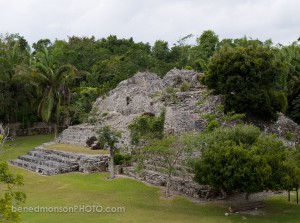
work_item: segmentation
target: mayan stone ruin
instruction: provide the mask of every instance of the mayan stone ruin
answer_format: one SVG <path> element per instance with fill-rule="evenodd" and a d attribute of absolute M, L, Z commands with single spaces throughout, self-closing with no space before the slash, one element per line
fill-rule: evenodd
<path fill-rule="evenodd" d="M 173 69 L 162 78 L 155 74 L 151 73 L 138 73 L 131 78 L 123 81 L 113 90 L 107 95 L 97 99 L 93 106 L 95 111 L 90 117 L 91 123 L 88 123 L 72 126 L 64 130 L 56 140 L 56 143 L 60 143 L 78 145 L 87 147 L 87 150 L 97 143 L 97 131 L 101 126 L 109 125 L 122 132 L 122 139 L 119 146 L 128 148 L 130 154 L 130 133 L 128 129 L 128 124 L 141 115 L 146 114 L 158 116 L 164 107 L 166 112 L 164 130 L 167 133 L 176 134 L 193 131 L 203 131 L 208 122 L 203 116 L 203 114 L 214 114 L 218 112 L 217 106 L 222 103 L 222 97 L 218 95 L 211 95 L 205 86 L 200 83 L 199 79 L 203 74 L 188 70 L 183 70 Z M 107 171 L 109 156 L 105 155 L 94 156 L 90 155 L 67 153 L 38 147 L 26 155 L 22 156 L 18 159 L 11 162 L 12 164 L 46 175 L 50 175 L 74 171 L 79 171 L 87 173 L 101 171 Z M 173 178 L 171 184 L 171 188 L 182 193 L 195 198 L 203 197 L 207 197 L 210 191 L 208 186 L 196 184 L 193 180 L 193 175 L 188 172 L 186 167 L 179 161 L 177 168 L 179 171 Z M 251 122 L 256 126 L 260 127 L 264 132 L 276 134 L 285 140 L 285 144 L 292 145 L 300 141 L 299 137 L 291 141 L 284 139 L 284 135 L 290 131 L 300 135 L 300 129 L 298 125 L 280 113 L 277 122 Z M 120 173 L 160 186 L 165 186 L 166 180 L 166 175 L 158 171 L 149 160 L 146 164 L 146 168 L 141 175 L 137 175 L 134 171 L 134 166 L 117 168 Z M 181 88 L 185 83 L 188 87 L 183 90 Z"/>

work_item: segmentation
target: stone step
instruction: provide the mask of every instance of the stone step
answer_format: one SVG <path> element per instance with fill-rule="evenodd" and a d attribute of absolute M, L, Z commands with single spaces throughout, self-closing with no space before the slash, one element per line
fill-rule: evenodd
<path fill-rule="evenodd" d="M 77 159 L 70 158 L 64 157 L 57 155 L 53 154 L 50 154 L 45 156 L 45 159 L 58 162 L 61 163 L 71 166 L 78 166 Z"/>
<path fill-rule="evenodd" d="M 30 170 L 35 172 L 37 168 L 38 164 L 34 163 L 19 159 L 14 159 L 16 160 L 11 160 L 10 163 L 16 166 L 17 166 Z"/>
<path fill-rule="evenodd" d="M 78 158 L 78 153 L 77 155 L 75 154 L 61 151 L 52 149 L 46 149 L 42 147 L 36 147 L 30 152 L 28 152 L 34 156 L 40 156 L 37 154 L 43 155 L 45 156 L 51 154 L 49 155 L 54 155 L 62 157 L 66 159 L 75 160 L 79 159 Z"/>
<path fill-rule="evenodd" d="M 45 160 L 34 156 L 28 155 L 22 155 L 24 156 L 19 156 L 19 159 L 25 161 L 32 163 L 38 164 L 39 165 L 43 165 L 43 164 Z"/>
<path fill-rule="evenodd" d="M 54 168 L 49 167 L 42 165 L 41 165 L 34 163 L 19 159 L 15 159 L 15 160 L 10 161 L 10 163 L 16 166 L 27 169 L 31 171 L 39 173 L 43 175 L 53 175 L 58 173 L 58 171 Z"/>
<path fill-rule="evenodd" d="M 46 175 L 50 175 L 63 173 L 76 171 L 80 171 L 86 173 L 107 171 L 107 167 L 109 162 L 109 155 L 92 155 L 77 153 L 73 153 L 67 152 L 51 149 L 45 149 L 41 146 L 35 148 L 26 155 L 20 156 L 19 159 L 13 160 L 12 159 L 11 164 L 37 172 Z"/>
<path fill-rule="evenodd" d="M 68 165 L 54 161 L 48 160 L 43 163 L 43 166 L 45 166 L 56 169 L 60 172 L 58 173 L 64 173 L 78 170 L 78 168 L 74 169 L 72 169 L 72 167 Z"/>
<path fill-rule="evenodd" d="M 71 166 L 76 165 L 78 166 L 77 159 L 68 158 L 64 156 L 58 155 L 47 153 L 43 151 L 44 152 L 36 151 L 31 151 L 27 154 L 30 156 L 38 158 L 36 159 L 49 160 L 55 161 L 57 162 L 66 164 Z"/>
<path fill-rule="evenodd" d="M 64 162 L 55 161 L 50 159 L 52 155 L 46 155 L 38 157 L 37 156 L 25 155 L 24 155 L 19 157 L 20 160 L 24 160 L 24 161 L 36 164 L 43 166 L 47 166 L 48 167 L 57 169 L 60 173 L 62 173 L 74 171 L 78 171 L 79 169 L 79 165 L 76 163 L 72 162 L 71 165 L 69 165 Z M 63 160 L 62 157 L 61 159 Z"/>
<path fill-rule="evenodd" d="M 96 135 L 97 134 L 93 131 L 93 127 L 89 125 L 80 125 L 78 126 L 72 126 L 67 129 L 64 130 L 61 134 L 55 141 L 59 143 L 74 144 L 79 145 L 86 146 L 86 141 L 91 137 Z"/>

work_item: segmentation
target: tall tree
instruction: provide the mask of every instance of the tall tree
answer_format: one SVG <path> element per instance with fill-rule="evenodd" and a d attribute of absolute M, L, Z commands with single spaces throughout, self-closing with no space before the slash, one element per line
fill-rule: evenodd
<path fill-rule="evenodd" d="M 28 57 L 27 52 L 28 46 L 26 41 L 23 37 L 16 34 L 10 34 L 12 35 L 0 36 L 0 119 L 8 123 L 11 122 L 21 121 L 30 116 L 28 111 L 30 107 L 30 90 L 24 82 L 20 82 L 16 77 L 16 68 L 21 64 L 27 61 Z"/>
<path fill-rule="evenodd" d="M 209 64 L 206 76 L 206 83 L 210 89 L 215 89 L 217 92 L 225 95 L 225 112 L 232 111 L 239 113 L 244 113 L 251 116 L 255 116 L 259 118 L 268 119 L 275 117 L 277 111 L 285 112 L 287 105 L 286 95 L 282 87 L 278 84 L 283 68 L 283 63 L 275 59 L 276 51 L 270 47 L 251 45 L 246 47 L 224 47 L 214 54 Z"/>
<path fill-rule="evenodd" d="M 104 126 L 99 130 L 99 134 L 98 139 L 103 145 L 108 147 L 110 152 L 110 168 L 111 179 L 114 179 L 115 177 L 114 158 L 115 153 L 117 149 L 117 142 L 118 144 L 120 137 L 121 139 L 121 132 L 118 131 L 107 125 L 105 126 Z"/>
<path fill-rule="evenodd" d="M 217 47 L 217 45 L 219 42 L 219 38 L 217 34 L 215 34 L 215 32 L 211 30 L 207 30 L 203 32 L 199 38 L 197 38 L 197 42 L 200 47 L 200 50 L 203 55 L 203 58 L 209 59 L 213 54 Z"/>
<path fill-rule="evenodd" d="M 58 66 L 53 62 L 50 54 L 46 47 L 43 47 L 41 50 L 37 51 L 34 63 L 32 64 L 31 69 L 30 79 L 32 84 L 36 87 L 40 95 L 40 102 L 38 108 L 38 113 L 41 117 L 44 122 L 49 122 L 51 117 L 56 116 L 56 120 L 55 135 L 57 134 L 57 125 L 59 122 L 59 113 L 61 105 L 70 105 L 71 93 L 69 86 L 73 82 L 77 75 L 77 69 L 73 66 L 68 64 L 64 65 Z"/>
<path fill-rule="evenodd" d="M 215 32 L 211 30 L 207 30 L 203 32 L 200 37 L 197 38 L 197 42 L 198 46 L 196 46 L 194 50 L 198 56 L 199 57 L 197 60 L 201 67 L 201 71 L 205 71 L 207 68 L 207 64 L 209 60 L 213 55 L 217 48 L 217 44 L 219 43 L 219 39 L 218 35 L 214 33 Z"/>

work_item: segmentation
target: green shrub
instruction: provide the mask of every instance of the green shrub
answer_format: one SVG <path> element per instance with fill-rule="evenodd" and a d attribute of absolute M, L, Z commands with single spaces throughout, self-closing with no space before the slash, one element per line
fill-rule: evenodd
<path fill-rule="evenodd" d="M 290 111 L 291 109 L 290 115 L 293 120 L 299 124 L 300 124 L 300 95 L 298 95 L 295 100 L 292 101 L 291 107 Z"/>
<path fill-rule="evenodd" d="M 131 155 L 127 154 L 116 153 L 114 157 L 114 164 L 117 165 L 129 165 L 131 161 L 132 158 Z"/>
<path fill-rule="evenodd" d="M 188 65 L 183 68 L 186 70 L 193 70 L 192 66 L 191 66 Z"/>
<path fill-rule="evenodd" d="M 131 141 L 132 145 L 137 145 L 141 142 L 139 141 L 157 139 L 162 139 L 164 135 L 165 110 L 164 108 L 161 113 L 158 117 L 146 115 L 142 115 L 134 119 L 128 126 L 131 136 Z"/>
<path fill-rule="evenodd" d="M 206 85 L 206 79 L 205 75 L 200 75 L 198 78 L 199 82 L 204 85 Z"/>
<path fill-rule="evenodd" d="M 279 111 L 285 113 L 287 108 L 288 103 L 286 93 L 282 91 L 270 91 L 270 95 L 272 103 L 272 108 L 273 106 L 274 111 Z"/>
<path fill-rule="evenodd" d="M 190 90 L 190 83 L 189 83 L 185 81 L 185 82 L 182 83 L 180 87 L 180 91 L 182 92 L 186 92 Z"/>
<path fill-rule="evenodd" d="M 289 131 L 288 130 L 285 134 L 285 138 L 288 140 L 293 140 L 295 136 L 293 132 Z"/>
<path fill-rule="evenodd" d="M 219 127 L 219 122 L 216 120 L 211 120 L 207 126 L 206 125 L 205 131 L 211 132 L 212 131 Z"/>

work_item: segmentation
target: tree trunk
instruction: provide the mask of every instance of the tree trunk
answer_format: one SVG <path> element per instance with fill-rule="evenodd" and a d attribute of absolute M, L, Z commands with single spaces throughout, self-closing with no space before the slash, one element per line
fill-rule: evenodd
<path fill-rule="evenodd" d="M 225 190 L 223 189 L 220 190 L 222 194 L 222 198 L 220 199 L 226 199 L 227 198 L 227 194 Z"/>
<path fill-rule="evenodd" d="M 58 130 L 58 125 L 56 122 L 54 125 L 54 134 L 55 140 L 57 138 Z"/>
<path fill-rule="evenodd" d="M 111 179 L 114 179 L 115 177 L 114 162 L 114 151 L 110 150 L 110 171 Z"/>
<path fill-rule="evenodd" d="M 245 199 L 245 201 L 249 202 L 247 201 L 249 201 L 250 193 L 246 192 Z"/>
<path fill-rule="evenodd" d="M 299 202 L 298 193 L 298 187 L 297 185 L 296 194 L 296 200 L 297 206 Z"/>
<path fill-rule="evenodd" d="M 166 187 L 166 197 L 169 197 L 170 195 L 170 190 L 171 180 L 172 174 L 168 174 L 167 182 Z"/>

